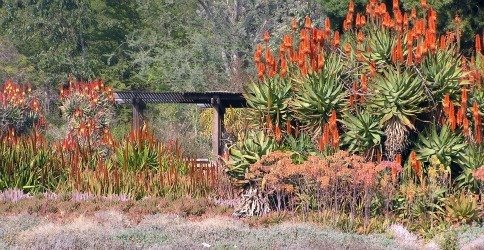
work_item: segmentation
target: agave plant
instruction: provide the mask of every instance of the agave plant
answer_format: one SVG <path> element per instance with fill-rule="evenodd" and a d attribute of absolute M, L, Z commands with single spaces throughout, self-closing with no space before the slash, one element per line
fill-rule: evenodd
<path fill-rule="evenodd" d="M 473 192 L 478 192 L 479 186 L 478 181 L 474 179 L 474 175 L 473 174 L 475 170 L 484 165 L 484 146 L 480 145 L 471 145 L 465 149 L 464 157 L 458 162 L 462 169 L 461 173 L 456 179 L 459 188 L 467 189 Z"/>
<path fill-rule="evenodd" d="M 272 125 L 280 125 L 284 124 L 285 120 L 288 119 L 289 113 L 288 103 L 292 94 L 292 85 L 290 79 L 278 77 L 271 78 L 267 78 L 262 82 L 254 82 L 248 85 L 244 95 L 247 101 L 248 106 L 254 110 L 253 119 L 259 122 L 264 122 L 268 115 L 271 119 Z"/>
<path fill-rule="evenodd" d="M 294 116 L 308 128 L 313 131 L 318 129 L 327 122 L 332 110 L 340 111 L 345 108 L 347 94 L 339 76 L 341 72 L 341 62 L 337 60 L 331 60 L 331 62 L 327 62 L 326 69 L 319 72 L 312 73 L 303 78 L 297 90 L 295 98 L 291 104 L 292 108 L 294 111 Z"/>
<path fill-rule="evenodd" d="M 406 71 L 390 68 L 383 72 L 383 74 L 376 76 L 370 88 L 369 106 L 375 114 L 381 115 L 380 124 L 383 125 L 386 137 L 385 145 L 385 149 L 389 158 L 392 159 L 397 154 L 403 151 L 406 148 L 408 131 L 416 129 L 412 121 L 420 114 L 427 110 L 424 105 L 425 99 L 425 95 L 420 79 Z"/>
<path fill-rule="evenodd" d="M 236 144 L 230 148 L 230 156 L 227 165 L 226 173 L 232 178 L 238 181 L 238 183 L 245 183 L 245 174 L 249 166 L 254 163 L 260 160 L 261 156 L 265 155 L 273 151 L 275 148 L 276 143 L 273 139 L 267 136 L 261 131 L 255 133 L 249 133 L 247 139 Z"/>
<path fill-rule="evenodd" d="M 449 48 L 445 50 L 438 50 L 434 53 L 431 53 L 425 57 L 420 66 L 421 72 L 426 81 L 425 83 L 432 93 L 432 97 L 439 101 L 443 98 L 445 94 L 456 97 L 455 96 L 461 88 L 459 83 L 464 74 L 461 68 L 461 59 L 453 48 Z"/>
<path fill-rule="evenodd" d="M 419 159 L 429 163 L 432 156 L 436 156 L 439 161 L 451 171 L 451 166 L 455 165 L 463 159 L 465 150 L 467 146 L 463 136 L 457 133 L 452 132 L 450 128 L 446 125 L 441 128 L 440 133 L 435 125 L 426 133 L 419 135 L 419 141 L 416 146 L 416 151 Z"/>
<path fill-rule="evenodd" d="M 374 153 L 373 150 L 381 146 L 381 138 L 384 133 L 381 129 L 381 125 L 378 117 L 373 115 L 366 112 L 358 112 L 354 115 L 347 113 L 344 115 L 342 120 L 340 120 L 344 126 L 345 133 L 343 133 L 341 142 L 343 146 L 347 147 L 348 151 L 352 153 L 358 153 L 366 155 L 366 157 L 370 157 Z"/>

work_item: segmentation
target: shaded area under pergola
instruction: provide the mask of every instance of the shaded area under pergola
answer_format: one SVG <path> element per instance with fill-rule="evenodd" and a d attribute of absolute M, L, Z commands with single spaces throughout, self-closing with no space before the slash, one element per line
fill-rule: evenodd
<path fill-rule="evenodd" d="M 226 92 L 150 92 L 128 91 L 119 91 L 114 93 L 114 99 L 117 104 L 128 104 L 132 105 L 132 125 L 134 129 L 139 129 L 143 122 L 143 112 L 146 108 L 147 103 L 163 104 L 168 103 L 175 103 L 196 104 L 205 108 L 214 108 L 212 131 L 212 154 L 215 158 L 221 155 L 222 151 L 221 142 L 222 132 L 225 130 L 224 125 L 224 116 L 226 108 L 244 108 L 247 104 L 245 99 L 242 93 Z"/>

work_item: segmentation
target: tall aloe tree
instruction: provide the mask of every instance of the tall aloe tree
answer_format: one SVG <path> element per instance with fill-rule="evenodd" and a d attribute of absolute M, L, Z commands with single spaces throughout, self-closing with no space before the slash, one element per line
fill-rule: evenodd
<path fill-rule="evenodd" d="M 386 137 L 385 146 L 385 150 L 388 158 L 393 159 L 395 155 L 401 152 L 406 148 L 407 142 L 407 137 L 410 130 L 415 130 L 414 122 L 418 115 L 427 110 L 425 103 L 425 95 L 421 80 L 407 71 L 400 69 L 389 68 L 380 75 L 376 76 L 370 86 L 369 101 L 369 106 L 375 114 L 380 115 L 380 124 L 383 125 Z"/>

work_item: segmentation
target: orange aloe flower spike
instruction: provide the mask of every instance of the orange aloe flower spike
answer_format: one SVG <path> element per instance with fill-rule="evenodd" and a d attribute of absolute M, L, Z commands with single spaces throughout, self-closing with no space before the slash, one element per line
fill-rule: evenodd
<path fill-rule="evenodd" d="M 357 39 L 358 43 L 359 43 L 363 42 L 364 38 L 363 32 L 360 30 L 359 32 L 358 30 Z"/>
<path fill-rule="evenodd" d="M 399 0 L 393 0 L 392 3 L 393 10 L 399 9 Z"/>
<path fill-rule="evenodd" d="M 452 131 L 455 131 L 456 126 L 455 113 L 455 107 L 453 103 L 454 102 L 450 102 L 449 109 L 449 124 Z"/>
<path fill-rule="evenodd" d="M 427 9 L 427 0 L 421 0 L 420 3 L 421 3 L 421 7 L 425 9 L 426 7 Z"/>
<path fill-rule="evenodd" d="M 280 74 L 283 78 L 284 77 L 287 75 L 287 63 L 285 57 L 282 57 L 281 59 Z"/>
<path fill-rule="evenodd" d="M 348 11 L 349 13 L 353 13 L 355 9 L 355 5 L 353 0 L 350 0 L 348 6 Z"/>
<path fill-rule="evenodd" d="M 270 39 L 270 36 L 269 31 L 266 31 L 263 36 L 263 38 L 264 42 L 268 43 Z"/>
<path fill-rule="evenodd" d="M 277 123 L 275 129 L 274 133 L 276 141 L 276 142 L 280 142 L 282 139 L 282 132 L 278 124 Z"/>
<path fill-rule="evenodd" d="M 304 28 L 309 29 L 311 28 L 311 20 L 309 16 L 306 16 L 305 19 Z"/>
<path fill-rule="evenodd" d="M 292 121 L 288 120 L 286 122 L 286 133 L 289 135 L 293 134 L 292 133 L 292 127 L 291 122 Z"/>
<path fill-rule="evenodd" d="M 447 93 L 444 97 L 443 103 L 443 107 L 444 113 L 448 118 L 449 114 L 450 100 L 450 98 L 449 93 L 448 95 Z"/>
<path fill-rule="evenodd" d="M 413 50 L 411 46 L 408 46 L 407 49 L 407 66 L 409 66 L 413 64 Z"/>
<path fill-rule="evenodd" d="M 295 31 L 298 29 L 298 23 L 296 19 L 294 17 L 291 22 L 291 28 L 294 32 Z"/>
<path fill-rule="evenodd" d="M 335 47 L 339 47 L 340 41 L 340 36 L 339 31 L 335 31 L 334 34 L 334 40 L 333 44 Z"/>
<path fill-rule="evenodd" d="M 331 19 L 327 18 L 325 20 L 325 31 L 328 32 L 331 30 L 331 25 L 330 20 Z"/>

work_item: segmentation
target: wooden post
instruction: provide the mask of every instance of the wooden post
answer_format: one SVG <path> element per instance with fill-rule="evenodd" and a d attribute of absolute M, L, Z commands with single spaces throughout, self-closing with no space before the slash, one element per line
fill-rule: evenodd
<path fill-rule="evenodd" d="M 143 111 L 146 107 L 145 103 L 140 99 L 138 98 L 133 98 L 132 105 L 132 129 L 135 130 L 135 131 L 140 129 L 143 123 Z"/>
<path fill-rule="evenodd" d="M 218 97 L 214 98 L 212 98 L 211 102 L 214 109 L 213 117 L 212 134 L 212 155 L 216 160 L 221 154 L 222 147 L 221 142 L 222 134 L 224 130 L 224 118 L 225 108 Z"/>

